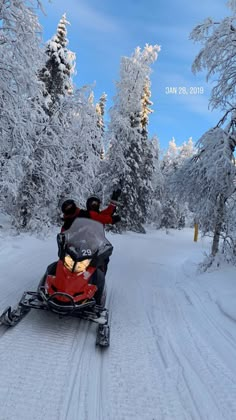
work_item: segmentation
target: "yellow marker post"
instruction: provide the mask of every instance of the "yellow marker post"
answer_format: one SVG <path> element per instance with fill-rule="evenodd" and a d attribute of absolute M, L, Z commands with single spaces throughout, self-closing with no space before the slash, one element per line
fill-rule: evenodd
<path fill-rule="evenodd" d="M 198 238 L 198 225 L 196 222 L 194 225 L 194 242 L 197 242 Z"/>

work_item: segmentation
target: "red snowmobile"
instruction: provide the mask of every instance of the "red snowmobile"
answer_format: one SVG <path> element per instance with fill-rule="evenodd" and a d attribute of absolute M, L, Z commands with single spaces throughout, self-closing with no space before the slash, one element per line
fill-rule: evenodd
<path fill-rule="evenodd" d="M 48 266 L 46 272 L 39 283 L 37 292 L 29 291 L 25 291 L 16 308 L 9 307 L 4 311 L 0 317 L 0 323 L 9 326 L 15 326 L 32 308 L 48 310 L 62 316 L 72 316 L 88 320 L 98 324 L 96 344 L 102 346 L 109 346 L 110 331 L 108 321 L 108 311 L 105 307 L 106 294 L 104 285 L 105 281 L 104 264 L 112 253 L 113 248 L 111 244 L 105 237 L 103 225 L 91 219 L 77 218 L 69 229 L 57 236 L 59 260 Z"/>

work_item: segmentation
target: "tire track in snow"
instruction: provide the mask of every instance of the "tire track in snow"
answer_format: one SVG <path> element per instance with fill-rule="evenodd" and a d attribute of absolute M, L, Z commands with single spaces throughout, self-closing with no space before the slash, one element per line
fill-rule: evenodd
<path fill-rule="evenodd" d="M 170 288 L 163 297 L 162 303 L 165 308 L 169 308 L 168 321 L 165 322 L 168 329 L 169 339 L 172 344 L 172 348 L 174 352 L 178 357 L 180 368 L 185 371 L 185 378 L 193 378 L 192 385 L 189 381 L 189 389 L 199 397 L 199 392 L 195 384 L 204 389 L 205 396 L 202 397 L 203 407 L 202 417 L 207 416 L 211 419 L 219 418 L 219 412 L 221 417 L 230 420 L 236 417 L 236 405 L 234 396 L 236 396 L 236 384 L 234 378 L 217 356 L 214 349 L 200 337 L 201 329 L 197 330 L 191 323 L 191 318 L 187 317 L 189 304 L 184 303 L 185 297 L 181 298 L 181 294 L 176 289 L 174 292 L 176 298 L 171 297 L 172 293 Z M 178 319 L 178 332 L 171 335 L 171 331 L 176 325 Z M 176 337 L 180 338 L 176 342 Z M 178 302 L 178 307 L 175 303 Z M 209 405 L 211 408 L 209 412 Z"/>
<path fill-rule="evenodd" d="M 205 305 L 204 306 L 200 297 L 196 291 L 193 291 L 193 292 L 195 296 L 198 300 L 198 305 L 200 305 L 201 309 L 201 311 L 204 315 L 205 319 L 209 321 L 213 327 L 215 331 L 219 333 L 222 338 L 228 342 L 232 349 L 236 354 L 236 343 L 233 337 L 224 329 L 220 326 L 211 314 L 210 314 Z M 214 303 L 217 307 L 217 303 L 214 302 Z"/>
<path fill-rule="evenodd" d="M 191 337 L 192 346 L 191 350 L 188 351 L 186 356 L 186 349 L 189 347 L 186 341 L 185 356 L 189 361 L 198 375 L 201 375 L 201 380 L 205 385 L 209 395 L 211 395 L 211 399 L 215 402 L 215 406 L 217 407 L 223 418 L 230 420 L 236 417 L 236 382 L 234 377 L 217 356 L 214 349 L 208 346 L 199 335 L 199 332 L 193 329 L 189 324 L 185 317 L 185 320 L 189 334 Z"/>
<path fill-rule="evenodd" d="M 177 366 L 178 366 L 177 370 L 178 372 L 176 376 L 176 381 L 178 393 L 183 405 L 185 408 L 188 413 L 189 411 L 189 418 L 194 419 L 200 419 L 204 420 L 205 418 L 205 414 L 203 418 L 200 409 L 199 411 L 198 403 L 193 393 L 188 380 L 187 380 L 184 367 L 175 351 L 171 342 L 169 342 L 169 345 L 177 362 Z M 194 406 L 195 410 L 192 410 Z"/>
<path fill-rule="evenodd" d="M 106 396 L 108 402 L 104 419 L 109 420 L 133 420 L 158 420 L 163 419 L 190 420 L 188 416 L 180 402 L 176 397 L 175 384 L 168 375 L 167 365 L 163 360 L 163 354 L 162 349 L 157 352 L 157 338 L 147 317 L 146 302 L 143 298 L 143 290 L 139 285 L 139 278 L 143 275 L 134 268 L 135 271 L 129 280 L 123 273 L 122 279 L 114 278 L 113 288 L 112 331 L 112 342 L 107 359 L 105 375 L 107 382 Z M 126 273 L 124 265 L 121 272 Z"/>
<path fill-rule="evenodd" d="M 161 357 L 164 362 L 163 364 L 166 369 L 165 379 L 168 385 L 166 393 L 167 399 L 167 405 L 171 399 L 170 390 L 176 395 L 176 392 L 182 407 L 182 418 L 186 418 L 187 420 L 194 419 L 198 420 L 202 418 L 197 407 L 197 403 L 194 398 L 187 380 L 185 377 L 185 373 L 183 367 L 180 363 L 179 360 L 173 350 L 171 342 L 169 339 L 168 330 L 168 324 L 165 319 L 164 313 L 169 310 L 168 305 L 164 305 L 165 310 L 157 304 L 152 304 L 147 314 L 153 333 L 154 337 L 159 337 L 155 340 L 159 354 L 160 351 Z M 158 302 L 158 298 L 162 297 L 162 287 L 157 294 L 157 291 L 153 295 L 153 302 Z M 176 410 L 172 412 L 167 418 L 176 418 Z"/>
<path fill-rule="evenodd" d="M 74 340 L 71 361 L 71 369 L 68 373 L 68 378 L 69 390 L 60 418 L 62 420 L 78 420 L 78 418 L 85 420 L 105 420 L 105 416 L 106 394 L 104 390 L 104 385 L 106 382 L 106 377 L 104 371 L 106 364 L 106 357 L 110 350 L 96 347 L 95 344 L 97 325 L 92 323 L 87 323 L 81 320 L 80 328 L 82 327 L 87 332 L 82 343 L 80 337 L 76 335 Z M 112 306 L 113 298 L 113 292 L 109 285 L 109 278 L 107 282 L 108 286 L 107 305 L 108 310 Z M 112 311 L 109 310 L 110 326 L 112 323 Z"/>
<path fill-rule="evenodd" d="M 58 320 L 55 315 L 45 313 L 37 314 L 30 313 L 27 318 L 25 318 L 15 327 L 2 337 L 0 341 L 0 369 L 1 373 L 0 390 L 0 420 L 42 420 L 42 418 L 53 420 L 58 420 L 60 415 L 61 409 L 66 387 L 66 376 L 70 366 L 71 338 L 74 334 L 76 320 Z M 26 336 L 24 333 L 26 329 Z"/>
<path fill-rule="evenodd" d="M 200 396 L 199 389 L 204 389 L 204 387 L 200 377 L 192 371 L 191 364 L 186 363 L 182 349 L 175 337 L 179 336 L 179 340 L 185 350 L 186 348 L 186 341 L 188 346 L 188 353 L 193 350 L 190 348 L 191 342 L 186 335 L 186 331 L 182 332 L 183 326 L 182 327 L 183 321 L 182 316 L 180 317 L 179 309 L 175 306 L 176 292 L 169 287 L 162 289 L 161 309 L 163 314 L 162 334 L 165 334 L 169 347 L 168 355 L 169 371 L 170 376 L 175 383 L 176 389 L 179 395 L 180 400 L 184 406 L 186 411 L 190 413 L 188 416 L 198 420 L 207 418 L 210 419 L 217 418 L 218 411 L 215 412 L 216 416 L 211 417 L 211 413 L 214 413 L 214 404 L 209 403 L 210 407 L 210 411 L 206 404 L 208 400 L 206 397 L 206 401 Z M 199 403 L 200 400 L 203 407 L 203 412 L 199 414 L 199 408 L 197 411 L 195 399 Z M 178 298 L 178 303 L 181 304 L 181 303 Z M 172 329 L 174 330 L 172 334 Z"/>
<path fill-rule="evenodd" d="M 81 320 L 80 329 L 83 329 L 84 336 L 81 342 L 81 335 L 75 335 L 71 356 L 70 370 L 68 371 L 67 380 L 68 391 L 60 417 L 61 420 L 76 420 L 79 418 L 86 420 L 95 419 L 102 419 L 100 403 L 100 388 L 101 362 L 99 352 L 95 345 L 96 332 L 94 328 L 97 325 L 92 325 Z"/>

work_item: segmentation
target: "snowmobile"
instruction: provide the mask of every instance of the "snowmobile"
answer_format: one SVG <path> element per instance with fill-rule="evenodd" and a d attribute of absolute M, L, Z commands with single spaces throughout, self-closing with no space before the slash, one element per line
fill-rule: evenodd
<path fill-rule="evenodd" d="M 57 314 L 61 317 L 66 316 L 71 316 L 76 317 L 94 322 L 98 324 L 96 344 L 104 347 L 109 346 L 110 330 L 108 322 L 108 311 L 105 307 L 106 291 L 103 287 L 105 280 L 105 275 L 102 269 L 104 262 L 112 254 L 113 248 L 111 244 L 105 237 L 103 225 L 91 219 L 77 218 L 69 229 L 64 232 L 57 235 L 58 249 L 58 261 L 49 265 L 44 275 L 39 283 L 37 291 L 26 291 L 15 308 L 7 307 L 0 317 L 0 325 L 13 326 L 17 324 L 32 308 L 47 310 Z M 97 304 L 96 297 L 99 293 L 99 304 Z M 98 284 L 102 285 L 102 289 L 99 290 Z"/>

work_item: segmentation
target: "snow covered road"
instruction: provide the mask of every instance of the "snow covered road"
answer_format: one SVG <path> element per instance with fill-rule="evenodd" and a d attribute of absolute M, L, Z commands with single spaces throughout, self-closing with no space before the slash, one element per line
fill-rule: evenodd
<path fill-rule="evenodd" d="M 208 248 L 207 241 L 192 242 L 193 231 L 187 230 L 174 232 L 152 231 L 145 235 L 131 234 L 108 236 L 115 247 L 107 275 L 108 293 L 107 305 L 110 311 L 111 331 L 110 349 L 101 350 L 95 346 L 96 326 L 76 319 L 58 319 L 56 315 L 32 310 L 15 328 L 0 327 L 0 420 L 191 420 L 224 420 L 236 420 L 236 311 L 232 303 L 236 296 L 235 269 L 224 269 L 196 275 L 197 262 L 203 260 L 203 254 Z M 20 237 L 10 238 L 0 244 L 0 311 L 10 304 L 16 303 L 25 289 L 35 289 L 46 266 L 55 259 L 57 254 L 55 235 L 45 242 L 25 235 Z"/>

